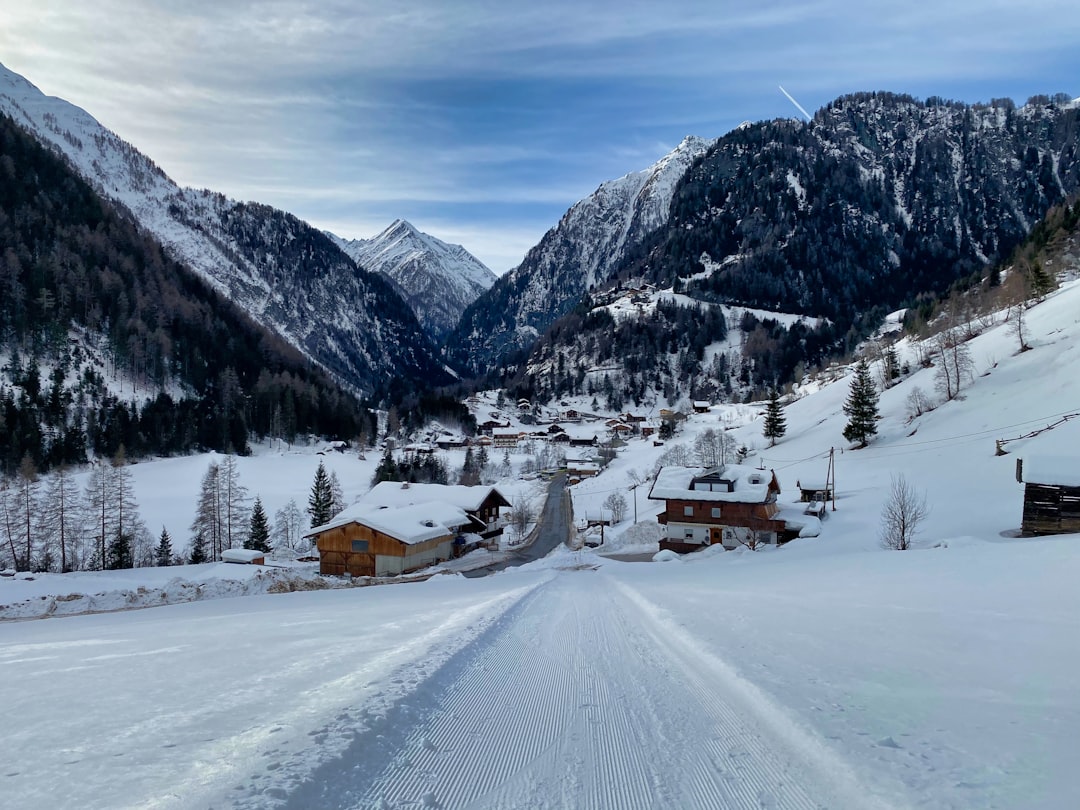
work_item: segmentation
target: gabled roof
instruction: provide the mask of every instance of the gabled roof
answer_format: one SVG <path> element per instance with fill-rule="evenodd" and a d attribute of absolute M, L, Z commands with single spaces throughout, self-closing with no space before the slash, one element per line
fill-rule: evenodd
<path fill-rule="evenodd" d="M 365 526 L 407 544 L 415 544 L 452 534 L 460 528 L 471 525 L 472 521 L 462 508 L 448 504 L 433 501 L 398 507 L 381 507 L 368 504 L 356 503 L 340 513 L 326 524 L 311 529 L 305 536 L 310 536 L 353 523 Z"/>
<path fill-rule="evenodd" d="M 771 491 L 780 492 L 774 472 L 741 465 L 727 465 L 721 468 L 708 469 L 668 466 L 660 468 L 649 494 L 649 498 L 739 503 L 763 503 L 769 500 Z M 707 488 L 693 488 L 695 480 L 704 478 L 730 483 L 731 489 L 717 487 L 711 490 Z"/>
<path fill-rule="evenodd" d="M 466 511 L 477 511 L 493 492 L 496 497 L 496 502 L 501 506 L 510 506 L 510 502 L 497 488 L 490 486 L 475 486 L 409 483 L 385 481 L 379 483 L 368 492 L 357 499 L 355 503 L 387 507 L 396 507 L 433 501 L 438 501 L 456 506 Z"/>

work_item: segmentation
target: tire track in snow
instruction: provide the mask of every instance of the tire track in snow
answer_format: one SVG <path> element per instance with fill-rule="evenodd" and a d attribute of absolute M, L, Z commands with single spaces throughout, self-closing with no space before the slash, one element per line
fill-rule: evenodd
<path fill-rule="evenodd" d="M 777 735 L 773 716 L 759 717 L 761 706 L 717 678 L 727 675 L 683 640 L 669 641 L 671 629 L 651 615 L 646 604 L 602 574 L 578 572 L 563 574 L 532 592 L 423 689 L 429 696 L 422 716 L 402 716 L 415 722 L 395 736 L 400 747 L 388 746 L 380 768 L 353 763 L 363 774 L 325 785 L 321 807 L 539 808 L 619 808 L 653 807 L 798 810 L 874 807 L 874 800 L 836 774 L 833 766 L 789 730 Z"/>

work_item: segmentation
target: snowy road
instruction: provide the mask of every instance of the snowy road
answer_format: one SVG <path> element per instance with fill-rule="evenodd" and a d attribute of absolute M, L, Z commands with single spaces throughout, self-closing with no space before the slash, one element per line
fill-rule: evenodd
<path fill-rule="evenodd" d="M 774 705 L 645 609 L 636 594 L 602 573 L 570 570 L 534 590 L 455 657 L 378 726 L 357 737 L 341 759 L 326 764 L 287 801 L 290 808 L 414 807 L 463 808 L 763 808 L 876 807 L 845 766 L 810 734 L 792 725 Z"/>

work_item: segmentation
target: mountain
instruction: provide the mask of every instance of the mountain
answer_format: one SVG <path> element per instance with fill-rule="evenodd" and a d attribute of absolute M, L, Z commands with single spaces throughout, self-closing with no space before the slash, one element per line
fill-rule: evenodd
<path fill-rule="evenodd" d="M 590 288 L 608 283 L 616 266 L 639 244 L 666 221 L 674 188 L 689 166 L 709 149 L 714 141 L 688 136 L 677 148 L 650 167 L 601 184 L 593 194 L 575 204 L 527 255 L 519 266 L 497 280 L 490 290 L 468 307 L 444 346 L 447 357 L 476 373 L 493 369 L 507 354 L 529 348 L 549 325 L 572 309 Z"/>
<path fill-rule="evenodd" d="M 372 239 L 347 240 L 328 233 L 331 239 L 360 266 L 387 276 L 410 306 L 423 328 L 438 343 L 458 322 L 465 309 L 495 283 L 497 276 L 478 259 L 460 245 L 451 245 L 418 230 L 408 222 L 398 219 Z"/>
<path fill-rule="evenodd" d="M 409 307 L 382 276 L 357 267 L 325 234 L 288 213 L 260 204 L 238 202 L 209 191 L 180 188 L 146 156 L 104 127 L 83 110 L 57 98 L 47 97 L 22 77 L 0 66 L 0 109 L 42 142 L 65 156 L 81 176 L 102 195 L 124 207 L 139 224 L 157 238 L 171 257 L 189 266 L 258 321 L 272 329 L 354 391 L 366 395 L 387 385 L 393 377 L 413 382 L 447 377 L 435 359 L 435 345 L 424 335 Z"/>
<path fill-rule="evenodd" d="M 677 282 L 687 293 L 703 299 L 829 318 L 842 329 L 889 311 L 925 292 L 937 293 L 1008 254 L 1050 207 L 1080 189 L 1080 111 L 1064 96 L 1036 96 L 1020 108 L 1007 99 L 978 105 L 884 93 L 862 93 L 841 97 L 816 113 L 812 121 L 780 120 L 743 127 L 724 137 L 704 160 L 690 168 L 673 200 L 670 217 L 648 246 L 619 270 L 665 285 Z"/>
<path fill-rule="evenodd" d="M 516 392 L 534 399 L 609 388 L 591 369 L 606 368 L 617 396 L 638 401 L 650 391 L 707 398 L 756 391 L 790 379 L 798 366 L 811 367 L 851 350 L 887 313 L 940 294 L 1005 258 L 1052 206 L 1080 190 L 1080 109 L 1066 97 L 1037 96 L 1020 108 L 1007 99 L 979 106 L 884 93 L 866 93 L 842 97 L 817 112 L 812 121 L 780 120 L 742 126 L 722 138 L 684 174 L 673 196 L 669 219 L 631 249 L 611 271 L 613 277 L 670 291 L 668 304 L 658 307 L 651 293 L 631 319 L 612 318 L 608 305 L 619 289 L 600 290 L 551 328 L 519 370 Z M 737 307 L 740 338 L 720 352 L 696 322 L 671 307 Z"/>
<path fill-rule="evenodd" d="M 127 457 L 163 456 L 203 449 L 244 453 L 250 436 L 293 438 L 297 435 L 373 436 L 375 427 L 354 396 L 291 345 L 261 325 L 190 268 L 168 257 L 154 238 L 74 172 L 70 163 L 0 112 L 0 358 L 0 474 L 10 475 L 29 462 L 38 470 L 112 457 L 123 447 Z"/>

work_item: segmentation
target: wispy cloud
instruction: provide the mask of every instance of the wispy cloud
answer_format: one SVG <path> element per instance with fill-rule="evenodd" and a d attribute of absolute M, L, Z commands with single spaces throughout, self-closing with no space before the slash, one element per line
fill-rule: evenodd
<path fill-rule="evenodd" d="M 0 0 L 0 60 L 46 90 L 80 105 L 143 150 L 179 181 L 281 206 L 330 227 L 330 223 L 371 223 L 368 236 L 399 215 L 455 235 L 495 269 L 524 251 L 517 240 L 538 238 L 568 206 L 606 179 L 643 168 L 688 134 L 719 136 L 743 121 L 795 114 L 777 88 L 780 83 L 811 111 L 841 93 L 874 88 L 974 100 L 1060 90 L 1080 94 L 1080 18 L 1070 1 L 1038 0 L 1027 3 L 960 2 L 916 5 L 888 0 L 869 4 L 843 0 L 809 2 L 653 0 L 553 0 L 544 4 L 511 0 L 422 0 L 400 5 L 378 0 L 186 0 L 103 0 L 99 2 Z"/>

